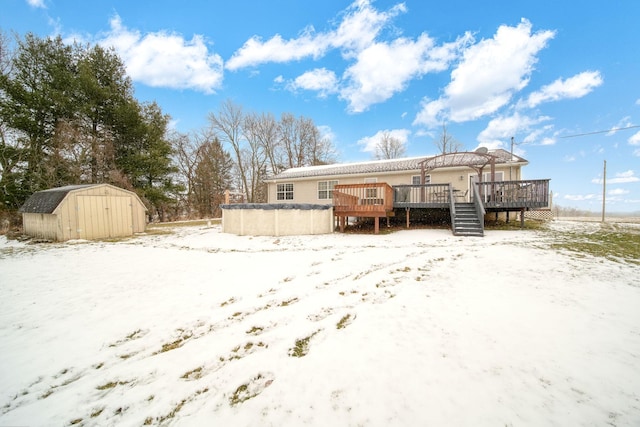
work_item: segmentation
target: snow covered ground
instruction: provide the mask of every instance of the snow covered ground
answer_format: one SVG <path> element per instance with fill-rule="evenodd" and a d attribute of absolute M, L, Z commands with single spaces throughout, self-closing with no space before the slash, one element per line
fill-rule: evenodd
<path fill-rule="evenodd" d="M 177 227 L 172 234 L 140 236 L 119 242 L 79 242 L 31 245 L 0 239 L 0 425 L 61 426 L 67 425 L 384 426 L 519 426 L 640 425 L 640 266 L 627 262 L 618 262 L 550 249 L 554 234 L 547 231 L 488 231 L 484 238 L 455 237 L 447 230 L 407 230 L 385 235 L 340 234 L 286 237 L 242 237 L 223 233 L 215 226 Z M 558 232 L 600 225 L 557 221 L 550 226 Z"/>

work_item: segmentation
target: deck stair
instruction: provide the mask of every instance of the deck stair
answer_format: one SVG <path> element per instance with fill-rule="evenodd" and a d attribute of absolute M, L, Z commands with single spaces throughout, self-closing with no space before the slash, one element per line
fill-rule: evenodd
<path fill-rule="evenodd" d="M 481 222 L 484 219 L 479 216 L 474 203 L 455 203 L 455 215 L 453 218 L 452 230 L 454 235 L 461 236 L 477 236 L 481 237 L 484 236 L 484 230 Z"/>

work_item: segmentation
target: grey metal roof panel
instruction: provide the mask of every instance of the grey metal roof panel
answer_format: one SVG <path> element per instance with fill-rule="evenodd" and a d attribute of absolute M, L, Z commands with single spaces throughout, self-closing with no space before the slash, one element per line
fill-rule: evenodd
<path fill-rule="evenodd" d="M 295 168 L 288 169 L 272 177 L 271 180 L 276 180 L 324 176 L 360 174 L 389 172 L 419 170 L 420 168 L 419 163 L 428 157 L 421 156 L 421 157 L 399 159 L 375 161 L 315 166 Z"/>
<path fill-rule="evenodd" d="M 421 169 L 420 163 L 436 156 L 421 156 L 419 157 L 385 160 L 315 166 L 292 168 L 286 170 L 270 178 L 268 181 L 331 176 L 393 172 L 413 171 Z M 489 154 L 495 156 L 497 163 L 505 163 L 512 160 L 512 155 L 505 150 L 501 149 L 489 150 Z M 526 162 L 526 160 L 518 156 L 513 155 L 513 160 L 520 162 Z"/>
<path fill-rule="evenodd" d="M 51 214 L 53 212 L 70 191 L 96 186 L 101 184 L 86 184 L 84 185 L 72 185 L 44 190 L 32 194 L 25 202 L 19 210 L 19 212 L 26 213 L 42 213 Z"/>

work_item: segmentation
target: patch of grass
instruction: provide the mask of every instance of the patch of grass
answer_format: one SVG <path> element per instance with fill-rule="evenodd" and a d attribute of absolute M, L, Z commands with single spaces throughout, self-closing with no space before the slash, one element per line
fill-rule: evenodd
<path fill-rule="evenodd" d="M 522 228 L 520 220 L 516 220 L 512 219 L 508 222 L 503 219 L 496 220 L 485 220 L 485 229 L 492 230 L 536 230 L 543 229 L 545 224 L 543 221 L 529 220 L 525 219 L 524 226 Z"/>
<path fill-rule="evenodd" d="M 206 388 L 197 391 L 189 397 L 182 400 L 166 415 L 157 418 L 157 424 L 161 425 L 166 422 L 166 421 L 175 417 L 179 411 L 183 408 L 185 404 L 192 400 L 197 396 L 204 393 L 208 392 L 208 388 Z M 154 422 L 152 419 L 150 423 Z M 145 418 L 145 423 L 147 422 Z"/>
<path fill-rule="evenodd" d="M 70 421 L 70 425 L 75 425 L 81 423 L 83 419 L 81 418 L 78 418 L 74 419 Z"/>
<path fill-rule="evenodd" d="M 54 393 L 54 391 L 55 387 L 53 387 L 43 393 L 39 398 L 40 399 L 45 399 Z"/>
<path fill-rule="evenodd" d="M 553 232 L 553 241 L 550 245 L 552 249 L 569 251 L 581 255 L 588 255 L 607 259 L 616 262 L 626 262 L 640 266 L 640 231 L 628 228 L 621 228 L 616 225 L 603 224 L 600 228 L 594 232 L 579 231 Z"/>
<path fill-rule="evenodd" d="M 299 357 L 297 358 L 303 357 L 307 355 L 309 350 L 309 342 L 315 335 L 319 333 L 319 331 L 317 331 L 312 334 L 304 338 L 296 340 L 294 348 L 289 349 L 289 356 L 292 357 Z"/>
<path fill-rule="evenodd" d="M 295 297 L 288 300 L 282 301 L 280 304 L 281 307 L 285 307 L 290 305 L 298 301 L 298 299 L 299 298 Z"/>
<path fill-rule="evenodd" d="M 162 349 L 155 353 L 154 354 L 162 353 L 173 350 L 179 348 L 189 339 L 193 336 L 191 333 L 187 333 L 182 335 L 177 339 L 172 342 L 163 344 Z"/>
<path fill-rule="evenodd" d="M 181 378 L 184 379 L 193 380 L 200 379 L 202 376 L 203 367 L 201 366 L 182 374 Z"/>
<path fill-rule="evenodd" d="M 91 418 L 95 418 L 99 416 L 104 410 L 104 408 L 101 408 L 94 410 L 90 415 Z"/>
<path fill-rule="evenodd" d="M 219 307 L 223 307 L 229 304 L 235 303 L 236 301 L 237 300 L 233 297 L 232 296 L 229 300 L 225 301 L 219 305 L 221 306 Z"/>
<path fill-rule="evenodd" d="M 263 327 L 253 326 L 252 328 L 247 331 L 246 330 L 246 334 L 254 335 L 258 335 L 264 331 L 264 329 Z"/>
<path fill-rule="evenodd" d="M 336 326 L 337 329 L 342 329 L 349 325 L 351 322 L 355 317 L 352 317 L 351 314 L 346 314 L 348 315 L 343 316 Z"/>
<path fill-rule="evenodd" d="M 258 395 L 263 391 L 264 387 L 256 387 L 254 383 L 259 382 L 265 378 L 262 374 L 258 374 L 258 375 L 248 382 L 238 386 L 229 399 L 230 406 L 235 406 L 248 400 Z M 266 385 L 269 385 L 272 380 L 269 380 Z"/>
<path fill-rule="evenodd" d="M 116 381 L 114 382 L 112 381 L 96 387 L 96 389 L 101 391 L 108 390 L 114 388 L 119 385 L 125 385 L 130 383 L 130 381 Z"/>

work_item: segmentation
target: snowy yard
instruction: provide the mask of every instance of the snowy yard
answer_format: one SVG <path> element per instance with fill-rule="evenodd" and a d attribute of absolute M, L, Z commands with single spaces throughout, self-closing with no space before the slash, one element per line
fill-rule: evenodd
<path fill-rule="evenodd" d="M 145 235 L 117 242 L 80 242 L 30 245 L 0 238 L 0 425 L 61 426 L 67 425 L 290 426 L 521 426 L 640 425 L 640 264 L 550 248 L 558 233 L 579 229 L 589 232 L 600 225 L 556 220 L 548 230 L 488 231 L 484 238 L 455 237 L 447 230 L 405 230 L 386 235 L 332 235 L 288 237 L 243 237 L 221 233 L 219 226 L 176 227 L 171 234 Z"/>

